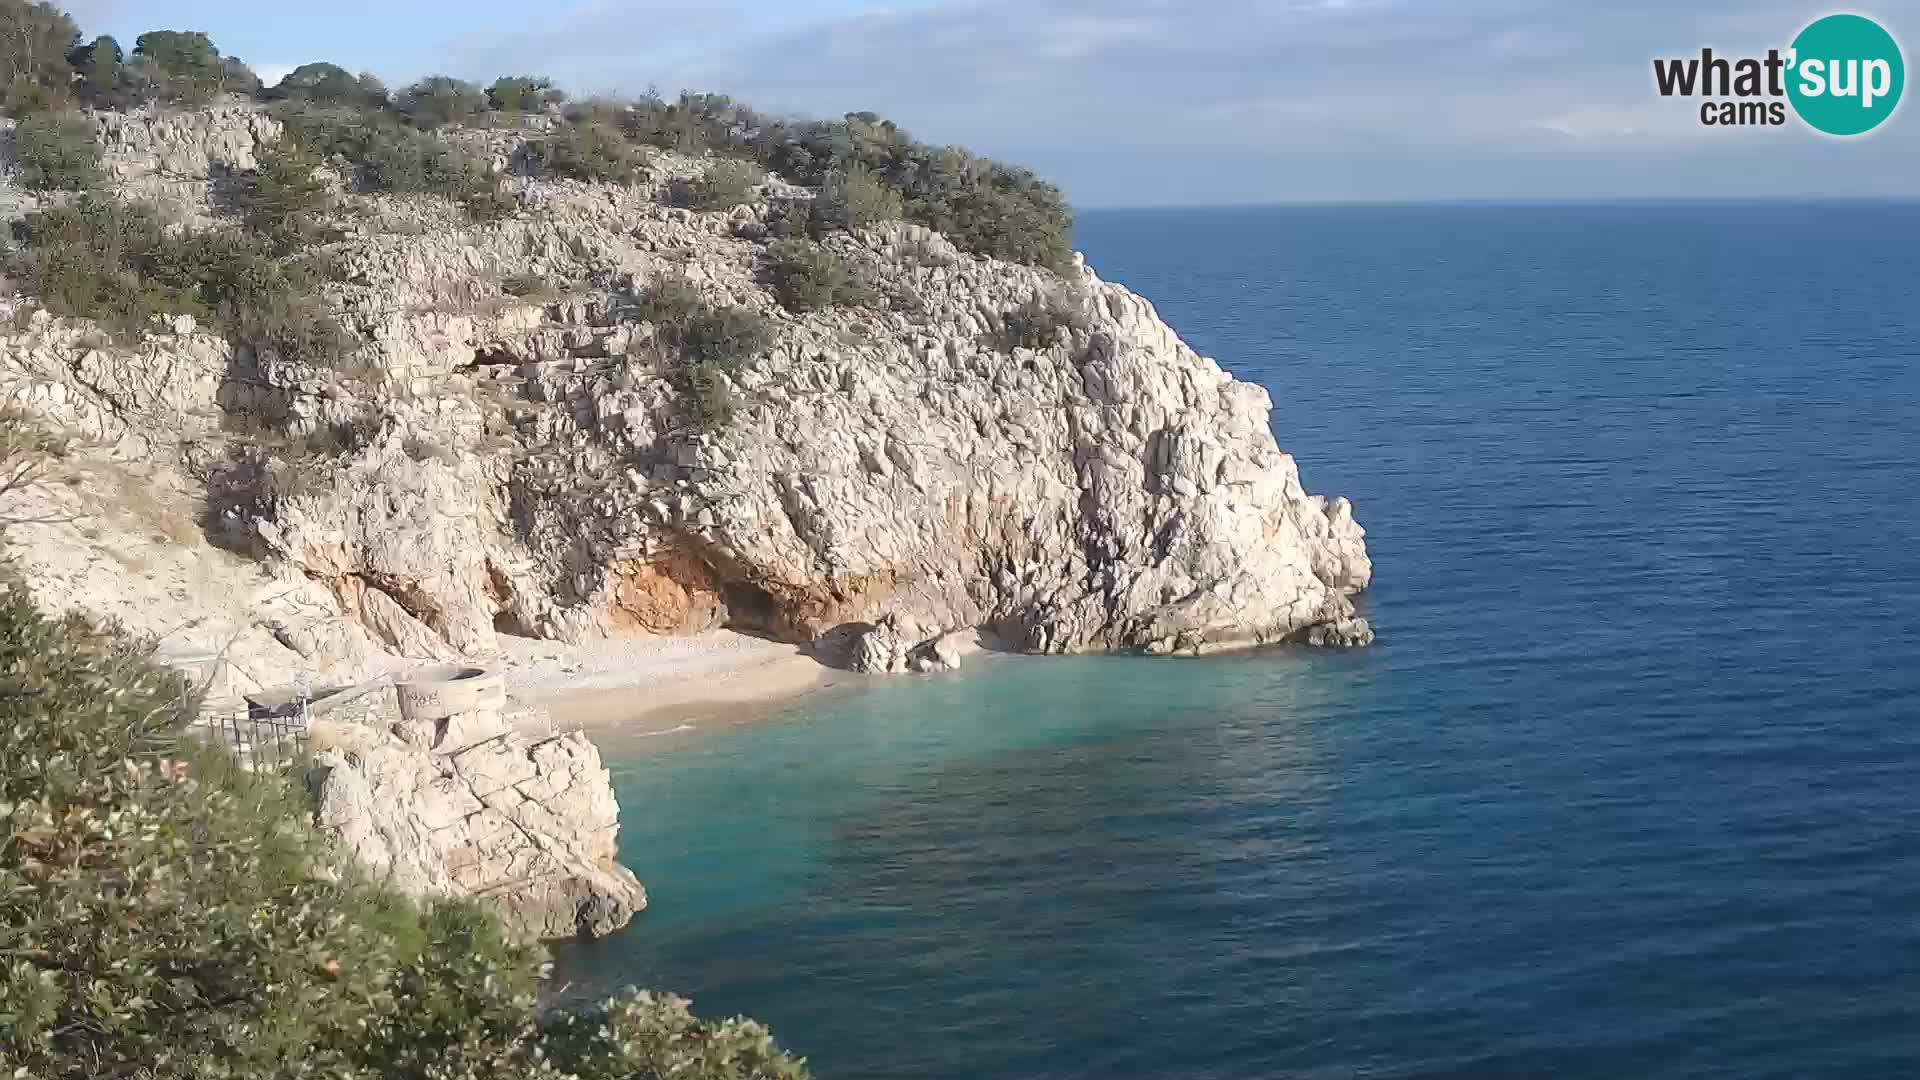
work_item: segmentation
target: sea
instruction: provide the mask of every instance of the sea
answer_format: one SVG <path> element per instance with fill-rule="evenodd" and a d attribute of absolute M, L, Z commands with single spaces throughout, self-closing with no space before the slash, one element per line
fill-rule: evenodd
<path fill-rule="evenodd" d="M 614 758 L 624 859 L 650 888 L 654 906 L 618 937 L 559 953 L 572 993 L 603 993 L 627 983 L 678 989 L 705 1015 L 752 1014 L 828 1080 L 1075 1080 L 1382 1077 L 1871 1078 L 1920 1074 L 1920 203 L 1627 204 L 1307 207 L 1084 213 L 1076 241 L 1098 272 L 1148 297 L 1195 348 L 1272 391 L 1274 431 L 1314 492 L 1352 497 L 1377 569 L 1365 606 L 1380 642 L 1353 653 L 1283 648 L 1205 659 L 987 658 L 954 675 L 888 681 Z"/>

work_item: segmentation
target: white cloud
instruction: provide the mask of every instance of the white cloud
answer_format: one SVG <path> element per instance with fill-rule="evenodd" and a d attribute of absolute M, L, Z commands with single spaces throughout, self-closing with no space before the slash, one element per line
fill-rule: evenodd
<path fill-rule="evenodd" d="M 1857 152 L 1860 172 L 1831 168 L 1834 147 L 1789 127 L 1734 133 L 1703 129 L 1693 103 L 1659 99 L 1652 89 L 1651 59 L 1785 39 L 1807 19 L 1797 0 L 1706 0 L 1682 6 L 1667 0 L 1452 0 L 1444 5 L 1403 0 L 950 0 L 936 4 L 896 2 L 888 17 L 857 16 L 755 38 L 736 7 L 688 1 L 691 21 L 674 22 L 668 2 L 576 6 L 547 30 L 490 43 L 481 70 L 538 67 L 570 82 L 723 91 L 771 111 L 833 116 L 859 108 L 883 112 L 929 141 L 961 143 L 1031 164 L 1084 202 L 1177 202 L 1187 198 L 1285 198 L 1618 195 L 1845 191 L 1858 175 L 1920 196 L 1920 120 L 1896 123 Z M 1884 19 L 1920 24 L 1920 0 L 1878 0 Z M 663 25 L 674 48 L 633 55 L 631 42 L 655 41 Z M 1737 167 L 1725 148 L 1741 146 Z"/>
<path fill-rule="evenodd" d="M 1046 40 L 1042 43 L 1042 53 L 1056 58 L 1069 59 L 1084 58 L 1116 44 L 1150 39 L 1162 30 L 1162 24 L 1156 20 L 1138 17 L 1118 17 L 1079 15 L 1070 15 L 1042 25 L 1040 29 Z"/>
<path fill-rule="evenodd" d="M 1721 134 L 1702 125 L 1693 106 L 1683 101 L 1660 100 L 1646 105 L 1624 106 L 1594 106 L 1575 108 L 1540 119 L 1536 126 L 1540 129 L 1580 141 L 1628 141 L 1696 139 Z"/>

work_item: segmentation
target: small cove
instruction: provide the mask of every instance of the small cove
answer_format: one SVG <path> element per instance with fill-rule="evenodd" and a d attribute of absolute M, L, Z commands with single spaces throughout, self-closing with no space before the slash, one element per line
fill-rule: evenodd
<path fill-rule="evenodd" d="M 560 971 L 583 994 L 633 982 L 687 991 L 703 1012 L 752 1013 L 830 1077 L 993 1077 L 1469 1075 L 1831 1077 L 1897 1074 L 1920 1057 L 1920 733 L 1920 466 L 1910 448 L 1920 425 L 1920 256 L 1887 240 L 1920 226 L 1913 204 L 1345 208 L 1088 214 L 1078 241 L 1098 270 L 1148 296 L 1195 347 L 1274 393 L 1276 431 L 1314 491 L 1353 496 L 1379 572 L 1368 606 L 1382 643 L 1347 655 L 1286 648 L 1195 660 L 991 658 L 961 673 L 833 691 L 764 717 L 608 753 L 623 806 L 623 856 L 652 891 L 655 907 L 614 940 L 561 951 Z"/>

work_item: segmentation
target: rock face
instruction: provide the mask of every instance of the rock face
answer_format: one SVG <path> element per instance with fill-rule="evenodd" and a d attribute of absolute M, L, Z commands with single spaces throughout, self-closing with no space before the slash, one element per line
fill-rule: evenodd
<path fill-rule="evenodd" d="M 307 779 L 317 807 L 316 820 L 364 869 L 416 897 L 473 897 L 498 911 L 510 929 L 525 937 L 545 940 L 603 936 L 621 927 L 647 905 L 646 893 L 631 873 L 615 861 L 618 811 L 609 777 L 594 746 L 579 732 L 542 738 L 516 733 L 488 707 L 468 703 L 429 724 L 423 736 L 411 716 L 388 732 L 358 728 L 330 733 L 331 747 L 316 754 Z"/>
<path fill-rule="evenodd" d="M 843 623 L 887 621 L 911 648 L 956 628 L 985 627 L 1033 653 L 1112 649 L 1178 653 L 1281 640 L 1354 617 L 1348 596 L 1367 586 L 1371 568 L 1348 502 L 1311 497 L 1268 430 L 1268 395 L 1186 348 L 1145 301 L 1082 270 L 1067 287 L 1089 329 L 1051 349 L 1000 351 L 950 330 L 873 349 L 801 350 L 782 371 L 741 380 L 748 401 L 765 394 L 749 418 L 697 445 L 687 503 L 664 522 L 708 554 L 740 620 L 803 641 Z M 929 275 L 922 296 L 945 326 L 991 320 L 1006 268 Z"/>
<path fill-rule="evenodd" d="M 839 627 L 888 622 L 908 653 L 955 629 L 986 628 L 1021 650 L 1052 653 L 1110 649 L 1179 654 L 1286 640 L 1352 645 L 1367 634 L 1313 630 L 1359 621 L 1350 598 L 1368 585 L 1372 568 L 1349 502 L 1310 495 L 1269 429 L 1269 396 L 1190 350 L 1143 299 L 1079 266 L 1065 276 L 968 257 L 928 230 L 893 224 L 832 242 L 838 254 L 892 288 L 883 306 L 791 315 L 760 284 L 762 208 L 705 216 L 660 206 L 645 190 L 517 181 L 535 220 L 483 228 L 440 224 L 391 252 L 379 236 L 347 255 L 369 291 L 435 305 L 486 293 L 486 274 L 526 265 L 588 293 L 535 306 L 502 303 L 471 316 L 387 315 L 373 330 L 381 366 L 433 389 L 436 413 L 384 401 L 402 429 L 445 448 L 444 462 L 406 461 L 394 442 L 370 446 L 327 491 L 282 502 L 257 530 L 271 556 L 318 578 L 379 581 L 416 619 L 465 655 L 486 655 L 494 626 L 565 640 L 643 633 L 686 633 L 727 624 L 805 643 Z M 722 380 L 731 420 L 700 431 L 648 326 L 623 318 L 621 297 L 665 277 L 694 282 L 712 302 L 762 312 L 779 331 L 775 347 Z M 1000 344 L 1010 314 L 1039 301 L 1057 306 L 1074 327 L 1041 349 Z M 867 661 L 877 670 L 905 670 L 897 657 Z"/>
<path fill-rule="evenodd" d="M 1362 531 L 1347 500 L 1310 495 L 1269 428 L 1269 395 L 1190 350 L 1143 299 L 1078 264 L 1062 274 L 972 257 L 927 229 L 894 223 L 828 239 L 831 251 L 882 288 L 875 304 L 798 313 L 781 309 L 767 284 L 767 240 L 780 201 L 809 197 L 775 180 L 759 202 L 712 214 L 672 208 L 662 196 L 704 163 L 660 154 L 647 181 L 628 187 L 505 177 L 521 211 L 484 225 L 435 200 L 348 195 L 327 299 L 364 344 L 342 375 L 236 349 L 181 324 L 133 349 L 103 345 L 80 324 L 22 313 L 4 343 L 0 383 L 50 416 L 78 419 L 201 489 L 224 536 L 306 597 L 301 616 L 247 614 L 310 667 L 495 656 L 502 632 L 568 641 L 735 626 L 801 642 L 846 637 L 856 666 L 884 672 L 946 668 L 933 644 L 954 631 L 985 630 L 1015 648 L 1047 654 L 1101 649 L 1181 654 L 1284 640 L 1345 647 L 1372 640 L 1352 601 L 1372 575 Z M 170 197 L 198 216 L 215 171 L 246 167 L 279 130 L 254 109 L 101 118 L 116 184 L 135 198 L 161 178 Z M 665 279 L 688 283 L 710 303 L 754 311 L 773 327 L 773 346 L 691 396 L 656 328 L 633 317 L 633 297 Z M 265 449 L 243 435 L 261 417 L 294 439 L 346 426 L 358 433 L 331 461 L 259 480 Z M 524 132 L 458 133 L 510 168 Z M 1013 322 L 1037 308 L 1053 312 L 1057 333 L 1014 334 Z M 537 300 L 508 294 L 507 280 L 543 282 Z M 724 423 L 697 420 L 717 402 Z"/>

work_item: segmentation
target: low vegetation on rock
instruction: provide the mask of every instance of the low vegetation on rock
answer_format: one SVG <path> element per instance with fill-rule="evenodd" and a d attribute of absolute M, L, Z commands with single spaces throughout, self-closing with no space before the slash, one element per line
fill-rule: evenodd
<path fill-rule="evenodd" d="M 642 151 L 623 136 L 618 129 L 603 121 L 587 119 L 568 123 L 548 137 L 528 144 L 528 167 L 536 175 L 594 182 L 631 183 L 645 163 Z"/>
<path fill-rule="evenodd" d="M 102 155 L 90 121 L 81 113 L 61 110 L 34 113 L 21 120 L 15 129 L 15 155 L 22 183 L 27 187 L 42 191 L 80 191 L 92 186 L 100 180 Z"/>
<path fill-rule="evenodd" d="M 729 159 L 714 162 L 699 179 L 681 182 L 674 190 L 674 200 L 677 205 L 697 210 L 712 211 L 730 210 L 753 200 L 768 178 L 764 170 L 748 162 Z"/>
<path fill-rule="evenodd" d="M 258 167 L 241 179 L 234 200 L 243 226 L 264 238 L 280 252 L 289 254 L 320 239 L 323 232 L 322 219 L 334 204 L 333 188 L 318 175 L 319 159 L 291 140 L 273 145 L 261 154 Z"/>
<path fill-rule="evenodd" d="M 782 239 L 769 244 L 767 274 L 776 297 L 784 308 L 797 313 L 818 310 L 836 305 L 867 306 L 879 302 L 879 292 L 867 278 L 845 258 L 814 242 L 800 239 Z"/>
<path fill-rule="evenodd" d="M 774 327 L 763 314 L 741 306 L 712 304 L 691 282 L 665 278 L 633 298 L 622 313 L 631 320 L 654 325 L 657 340 L 670 351 L 668 358 L 678 387 L 690 406 L 686 419 L 696 426 L 710 430 L 725 426 L 734 407 L 728 377 L 750 358 L 768 351 L 775 338 Z"/>
<path fill-rule="evenodd" d="M 856 164 L 849 168 L 828 173 L 823 179 L 820 194 L 813 208 L 813 227 L 855 230 L 886 221 L 906 218 L 905 204 L 899 192 L 884 183 L 862 165 Z"/>
<path fill-rule="evenodd" d="M 296 99 L 275 111 L 296 144 L 309 152 L 347 164 L 357 190 L 400 195 L 440 195 L 461 204 L 477 218 L 488 218 L 506 211 L 488 164 L 436 134 L 410 126 L 402 114 L 381 109 L 302 103 Z"/>
<path fill-rule="evenodd" d="M 593 100 L 569 111 L 569 127 L 544 142 L 538 165 L 556 176 L 617 182 L 632 176 L 635 147 L 648 146 L 725 159 L 708 177 L 681 190 L 687 206 L 722 209 L 746 200 L 768 172 L 823 192 L 821 224 L 850 229 L 897 217 L 946 232 L 961 248 L 981 255 L 1060 269 L 1070 257 L 1071 214 L 1058 189 L 1024 169 L 978 157 L 958 148 L 929 146 L 872 113 L 852 113 L 839 120 L 797 122 L 774 118 L 720 95 L 686 94 L 671 102 L 650 96 L 631 101 Z M 279 103 L 283 120 L 308 152 L 350 162 L 360 189 L 400 194 L 442 194 L 487 214 L 500 213 L 485 166 L 435 134 L 444 127 L 480 122 L 487 113 L 521 115 L 556 109 L 564 96 L 542 77 L 502 77 L 486 89 L 448 76 L 432 76 L 392 94 L 378 79 L 323 62 L 301 65 L 273 87 L 265 87 L 241 60 L 223 55 L 205 34 L 160 30 L 141 35 L 130 56 L 109 36 L 83 44 L 77 25 L 49 4 L 5 0 L 0 5 L 0 65 L 9 115 L 24 117 L 81 104 L 104 108 L 203 104 L 224 93 Z"/>
<path fill-rule="evenodd" d="M 272 349 L 283 357 L 321 364 L 333 364 L 347 347 L 342 331 L 318 297 L 311 267 L 301 260 L 277 258 L 265 237 L 235 228 L 171 229 L 153 207 L 90 195 L 70 206 L 48 208 L 29 215 L 19 226 L 22 242 L 9 270 L 54 314 L 88 317 L 121 336 L 139 337 L 162 315 L 190 315 L 254 349 Z"/>
<path fill-rule="evenodd" d="M 1002 317 L 1001 345 L 1007 349 L 1045 349 L 1087 331 L 1090 322 L 1085 311 L 1085 297 L 1066 289 L 1052 289 L 1032 297 Z"/>

